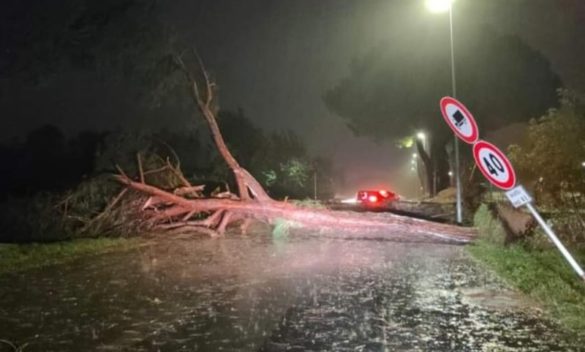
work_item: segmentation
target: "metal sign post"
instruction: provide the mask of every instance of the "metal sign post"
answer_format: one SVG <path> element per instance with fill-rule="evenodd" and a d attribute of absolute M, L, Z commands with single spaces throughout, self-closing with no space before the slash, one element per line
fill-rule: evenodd
<path fill-rule="evenodd" d="M 454 141 L 454 148 L 455 156 L 454 171 L 456 190 L 456 219 L 458 224 L 462 224 L 462 195 L 460 175 L 459 148 L 458 138 L 472 145 L 478 139 L 479 133 L 474 117 L 464 105 L 456 99 L 451 97 L 443 97 L 440 102 L 440 108 L 445 121 L 455 134 Z M 455 92 L 455 85 L 452 90 Z M 454 68 L 452 72 L 454 76 Z M 453 85 L 455 82 L 453 78 Z"/>
<path fill-rule="evenodd" d="M 585 273 L 576 261 L 564 246 L 552 230 L 536 210 L 530 202 L 525 205 L 540 225 L 544 230 L 547 235 L 556 246 L 578 275 L 585 281 Z"/>
<path fill-rule="evenodd" d="M 558 238 L 550 227 L 537 211 L 532 204 L 532 199 L 522 186 L 520 185 L 511 190 L 506 192 L 507 197 L 515 208 L 518 208 L 525 205 L 536 220 L 543 229 L 548 237 L 555 245 L 577 274 L 585 281 L 585 273 L 570 253 Z"/>

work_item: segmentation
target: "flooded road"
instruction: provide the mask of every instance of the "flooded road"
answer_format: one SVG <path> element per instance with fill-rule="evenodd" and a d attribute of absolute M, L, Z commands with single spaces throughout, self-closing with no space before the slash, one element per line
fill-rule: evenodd
<path fill-rule="evenodd" d="M 0 338 L 19 345 L 28 344 L 24 351 L 397 351 L 585 351 L 584 342 L 564 335 L 556 325 L 540 315 L 534 305 L 508 289 L 468 257 L 464 247 L 379 241 L 339 240 L 310 237 L 290 237 L 255 236 L 218 239 L 187 239 L 159 240 L 140 249 L 91 257 L 71 263 L 18 274 L 0 276 Z M 2 344 L 0 351 L 13 351 L 10 347 Z"/>

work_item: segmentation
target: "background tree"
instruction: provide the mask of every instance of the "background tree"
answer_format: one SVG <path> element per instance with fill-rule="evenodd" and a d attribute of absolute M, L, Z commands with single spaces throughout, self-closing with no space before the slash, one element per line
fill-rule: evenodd
<path fill-rule="evenodd" d="M 441 121 L 438 103 L 441 97 L 451 94 L 451 86 L 449 46 L 444 28 L 429 27 L 411 31 L 392 34 L 395 38 L 375 47 L 352 63 L 348 75 L 324 94 L 324 100 L 329 110 L 342 118 L 356 135 L 365 135 L 377 140 L 400 138 L 422 129 L 430 138 L 429 155 L 423 150 L 421 142 L 417 143 L 418 150 L 427 170 L 428 186 L 434 173 L 440 176 L 438 180 L 438 189 L 445 187 L 449 181 L 447 176 L 448 160 L 444 147 L 452 139 L 450 131 Z M 498 128 L 508 123 L 525 120 L 539 115 L 556 103 L 556 90 L 561 84 L 557 75 L 553 72 L 547 59 L 516 37 L 499 34 L 487 28 L 467 25 L 463 28 L 459 27 L 455 36 L 457 51 L 456 61 L 458 96 L 470 109 L 478 120 L 482 130 Z"/>
<path fill-rule="evenodd" d="M 179 81 L 177 75 L 172 75 L 176 68 L 172 59 L 174 41 L 172 33 L 161 19 L 161 9 L 156 0 L 106 0 L 102 1 L 80 0 L 58 0 L 49 2 L 36 0 L 8 0 L 0 17 L 0 31 L 6 34 L 0 37 L 0 44 L 3 49 L 0 55 L 0 69 L 5 77 L 14 83 L 37 86 L 49 85 L 52 79 L 66 73 L 85 71 L 93 73 L 94 77 L 109 85 L 122 85 L 132 88 L 134 94 L 150 105 L 159 105 L 165 99 L 175 96 Z M 186 93 L 179 96 L 187 97 Z"/>
<path fill-rule="evenodd" d="M 220 111 L 218 115 L 218 122 L 228 146 L 241 165 L 247 168 L 252 174 L 257 176 L 260 182 L 272 196 L 277 197 L 305 198 L 313 195 L 313 185 L 312 181 L 314 166 L 313 158 L 307 151 L 303 140 L 292 131 L 280 131 L 268 133 L 257 127 L 247 118 L 241 109 L 236 112 L 226 111 Z M 316 158 L 321 166 L 320 171 L 323 178 L 321 186 L 323 190 L 322 196 L 331 196 L 331 171 L 330 162 L 325 158 Z M 214 167 L 213 175 L 221 179 L 229 179 L 229 174 L 219 155 L 215 154 L 212 163 Z"/>
<path fill-rule="evenodd" d="M 582 248 L 585 244 L 585 218 L 583 212 L 585 205 L 585 138 L 585 95 L 566 90 L 560 90 L 560 108 L 549 110 L 544 116 L 530 121 L 526 138 L 521 144 L 509 146 L 509 155 L 521 179 L 530 187 L 538 205 L 547 212 L 547 216 L 564 241 Z M 542 246 L 548 245 L 548 241 L 544 240 Z"/>
<path fill-rule="evenodd" d="M 585 192 L 585 139 L 585 96 L 566 90 L 561 90 L 560 95 L 560 107 L 556 109 L 551 109 L 544 116 L 530 121 L 527 136 L 524 142 L 518 145 L 512 145 L 509 149 L 511 159 L 521 177 L 532 184 L 541 204 L 558 207 L 569 201 L 582 200 L 582 196 Z"/>
<path fill-rule="evenodd" d="M 67 138 L 60 129 L 52 125 L 45 125 L 30 131 L 22 142 L 16 141 L 10 144 L 0 145 L 0 200 L 6 196 L 26 196 L 45 191 L 62 191 L 81 181 L 85 177 L 90 176 L 94 171 L 96 156 L 106 134 L 87 131 L 82 132 L 72 138 Z"/>

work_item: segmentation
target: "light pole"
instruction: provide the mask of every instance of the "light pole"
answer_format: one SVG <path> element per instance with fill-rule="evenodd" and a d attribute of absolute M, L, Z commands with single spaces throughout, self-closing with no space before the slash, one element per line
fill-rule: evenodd
<path fill-rule="evenodd" d="M 429 196 L 433 196 L 436 189 L 436 179 L 434 173 L 434 169 L 432 176 L 430 173 L 432 169 L 431 165 L 424 163 L 424 173 L 425 177 L 424 178 L 425 189 Z M 419 159 L 419 170 L 421 164 L 423 160 L 430 160 L 430 142 L 427 150 L 427 135 L 423 132 L 419 132 L 416 134 L 416 138 L 421 141 L 423 151 L 421 152 L 425 154 L 429 157 L 424 159 L 423 158 Z M 432 179 L 432 182 L 428 182 L 429 178 Z"/>
<path fill-rule="evenodd" d="M 450 49 L 451 68 L 452 97 L 457 98 L 456 85 L 455 55 L 453 25 L 453 11 L 452 11 L 454 0 L 426 0 L 426 6 L 431 12 L 438 13 L 442 13 L 449 12 Z M 455 159 L 454 172 L 456 188 L 456 220 L 460 225 L 462 222 L 462 197 L 460 175 L 459 144 L 457 136 L 454 135 L 454 145 Z"/>
<path fill-rule="evenodd" d="M 317 200 L 317 171 L 315 168 L 313 177 L 314 195 L 314 200 Z"/>

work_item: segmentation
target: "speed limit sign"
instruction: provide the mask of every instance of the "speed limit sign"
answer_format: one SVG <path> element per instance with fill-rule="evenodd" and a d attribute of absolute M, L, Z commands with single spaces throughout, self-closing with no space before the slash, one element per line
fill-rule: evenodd
<path fill-rule="evenodd" d="M 482 140 L 480 140 L 473 145 L 473 153 L 477 166 L 485 177 L 493 184 L 501 189 L 506 190 L 512 189 L 516 183 L 516 176 L 512 166 L 508 159 L 497 147 L 492 144 Z"/>

